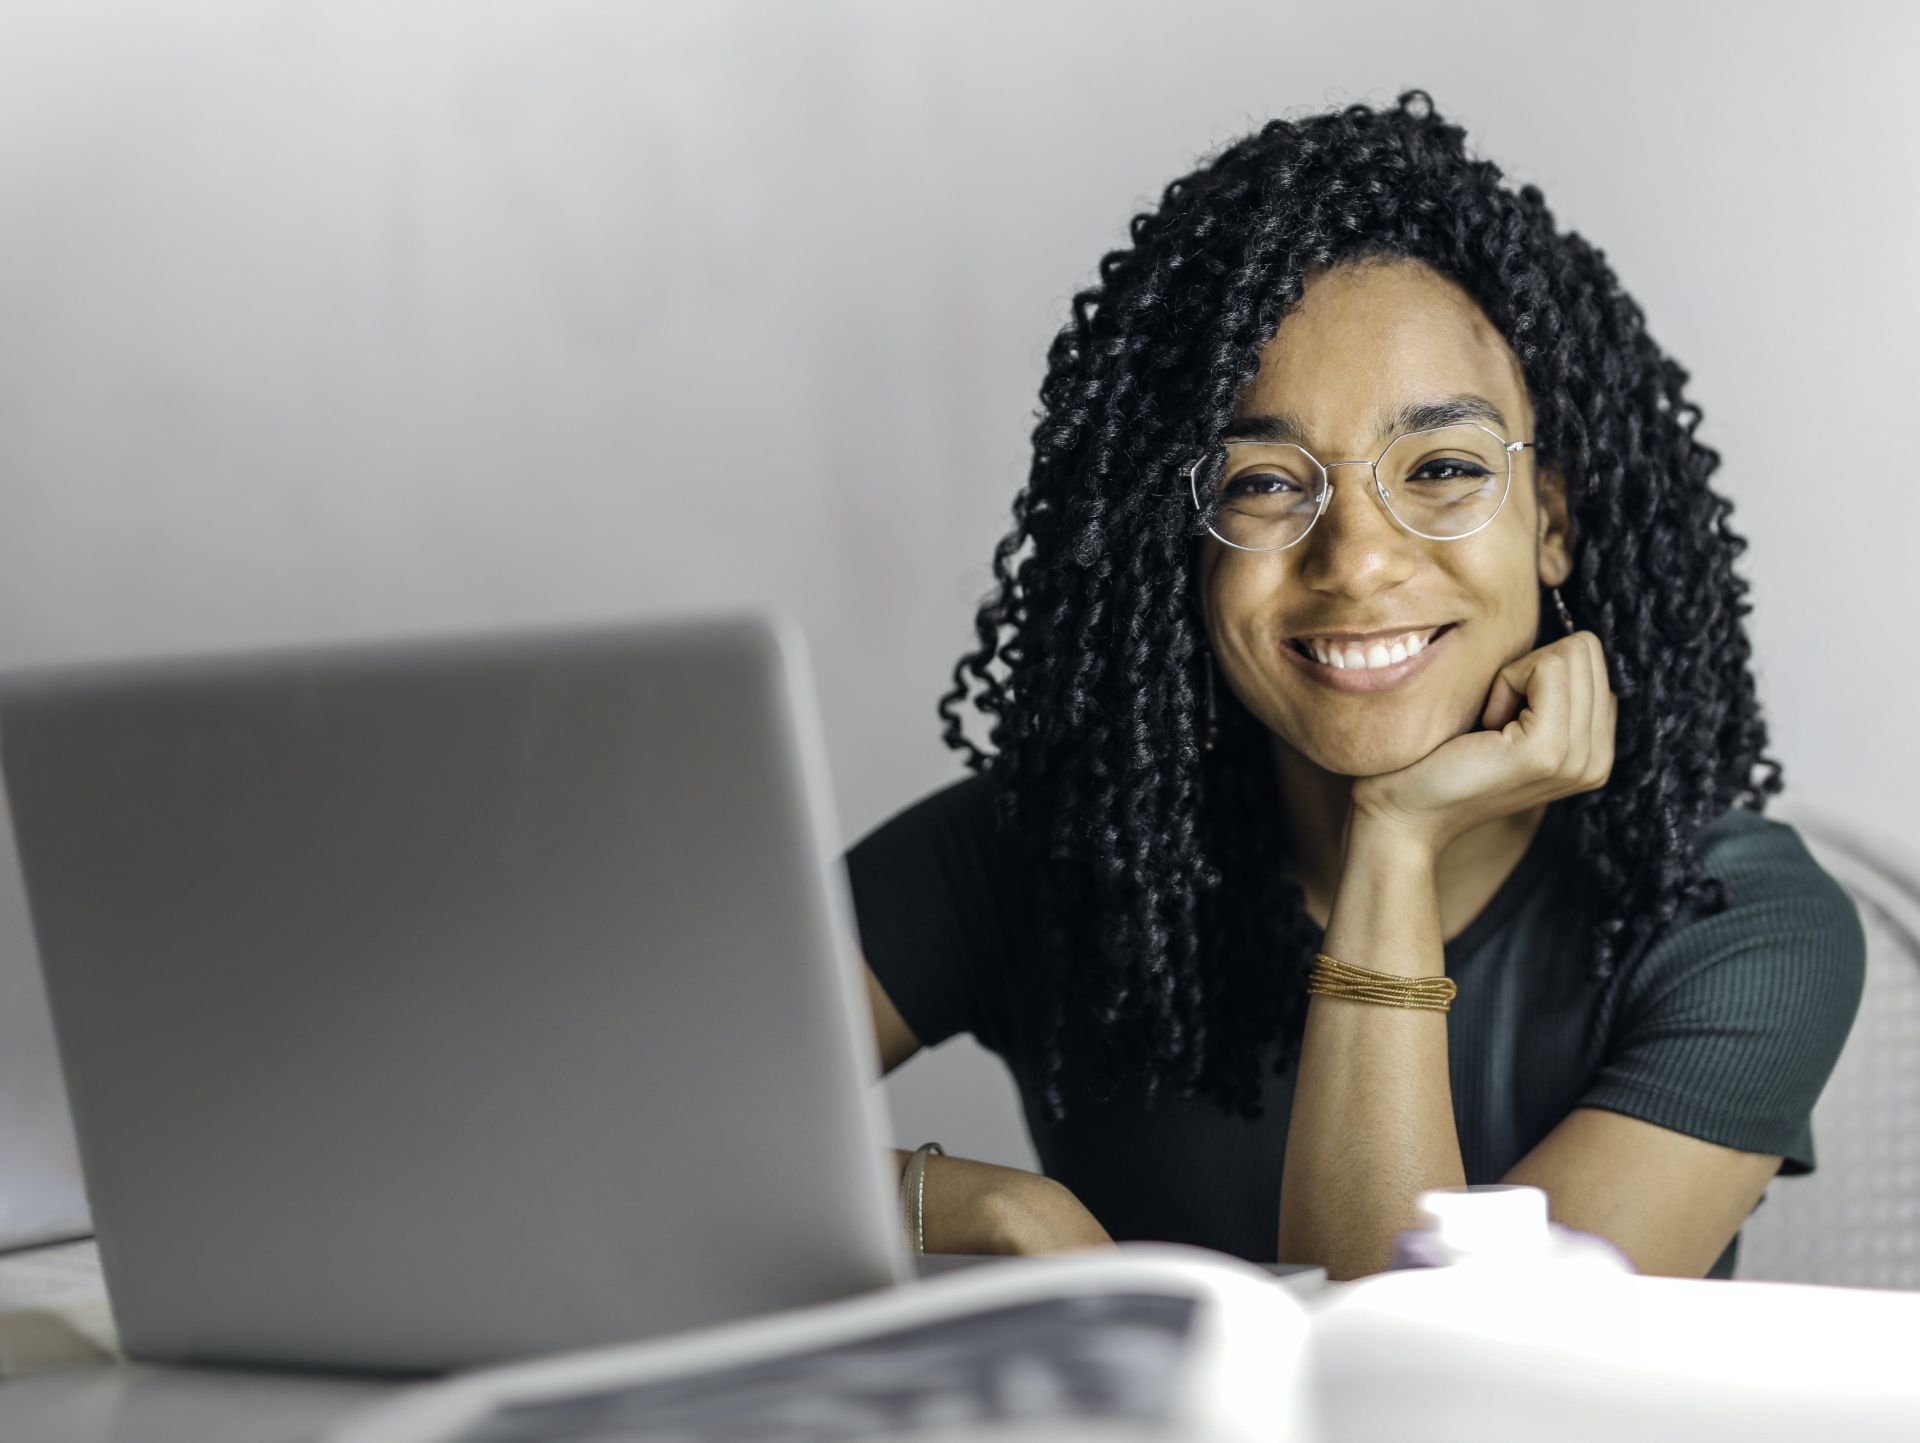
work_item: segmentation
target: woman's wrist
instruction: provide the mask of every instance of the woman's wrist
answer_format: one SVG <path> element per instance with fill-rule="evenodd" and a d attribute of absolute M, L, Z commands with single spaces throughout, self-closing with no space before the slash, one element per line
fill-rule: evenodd
<path fill-rule="evenodd" d="M 923 1240 L 927 1253 L 1030 1254 L 1109 1243 L 1111 1239 L 1068 1188 L 1044 1175 L 960 1157 L 933 1154 L 924 1161 Z"/>
<path fill-rule="evenodd" d="M 1324 937 L 1323 951 L 1345 962 L 1377 971 L 1407 976 L 1439 975 L 1442 961 L 1438 915 L 1437 852 L 1431 841 L 1418 832 L 1356 813 L 1350 820 L 1342 866 Z"/>
<path fill-rule="evenodd" d="M 1342 879 L 1357 871 L 1378 871 L 1430 877 L 1436 873 L 1439 856 L 1445 843 L 1432 829 L 1405 820 L 1368 812 L 1356 807 L 1349 818 L 1342 865 Z"/>

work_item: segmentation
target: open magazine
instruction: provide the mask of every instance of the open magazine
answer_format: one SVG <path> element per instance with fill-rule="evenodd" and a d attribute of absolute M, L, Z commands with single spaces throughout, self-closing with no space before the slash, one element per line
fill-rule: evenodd
<path fill-rule="evenodd" d="M 477 1370 L 410 1387 L 323 1434 L 323 1443 L 771 1443 L 876 1440 L 1166 1438 L 1241 1443 L 1301 1436 L 1306 1415 L 1306 1309 L 1291 1291 L 1257 1266 L 1206 1250 L 1167 1244 L 1121 1244 L 1118 1249 L 993 1261 L 882 1291 L 660 1339 Z"/>

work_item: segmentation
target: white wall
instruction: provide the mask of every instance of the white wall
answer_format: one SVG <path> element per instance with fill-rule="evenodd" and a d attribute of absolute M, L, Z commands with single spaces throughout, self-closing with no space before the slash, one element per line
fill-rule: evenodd
<path fill-rule="evenodd" d="M 1689 368 L 1750 552 L 1763 689 L 1796 800 L 1852 816 L 1920 852 L 1911 644 L 1920 482 L 1911 472 L 1920 140 L 1909 95 L 1920 25 L 1905 4 L 1764 4 L 1465 5 L 1077 4 L 118 3 L 42 0 L 0 8 L 0 664 L 769 602 L 794 611 L 812 638 L 848 838 L 957 772 L 932 717 L 1019 481 L 1043 353 L 1071 295 L 1138 208 L 1204 152 L 1269 118 L 1423 86 L 1514 179 L 1539 182 L 1562 220 L 1602 246 L 1663 344 Z M 956 1042 L 890 1084 L 901 1136 L 1017 1163 L 1031 1157 L 992 1059 Z"/>

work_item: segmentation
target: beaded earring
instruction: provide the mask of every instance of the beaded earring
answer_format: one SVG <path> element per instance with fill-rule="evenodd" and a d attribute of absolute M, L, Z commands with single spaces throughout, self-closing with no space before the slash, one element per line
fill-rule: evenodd
<path fill-rule="evenodd" d="M 1571 635 L 1577 628 L 1561 596 L 1558 586 L 1556 586 L 1549 588 L 1550 594 L 1566 632 Z"/>

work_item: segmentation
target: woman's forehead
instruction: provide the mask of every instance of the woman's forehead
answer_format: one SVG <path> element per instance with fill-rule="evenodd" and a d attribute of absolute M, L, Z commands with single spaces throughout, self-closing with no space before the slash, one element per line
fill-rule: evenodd
<path fill-rule="evenodd" d="M 1481 397 L 1508 422 L 1503 431 L 1511 437 L 1530 430 L 1531 416 L 1520 366 L 1508 345 L 1470 296 L 1456 283 L 1418 262 L 1401 261 L 1354 266 L 1317 274 L 1262 351 L 1259 372 L 1237 399 L 1236 418 L 1284 416 L 1303 434 L 1302 443 L 1362 448 L 1391 439 L 1409 408 L 1464 397 Z"/>

